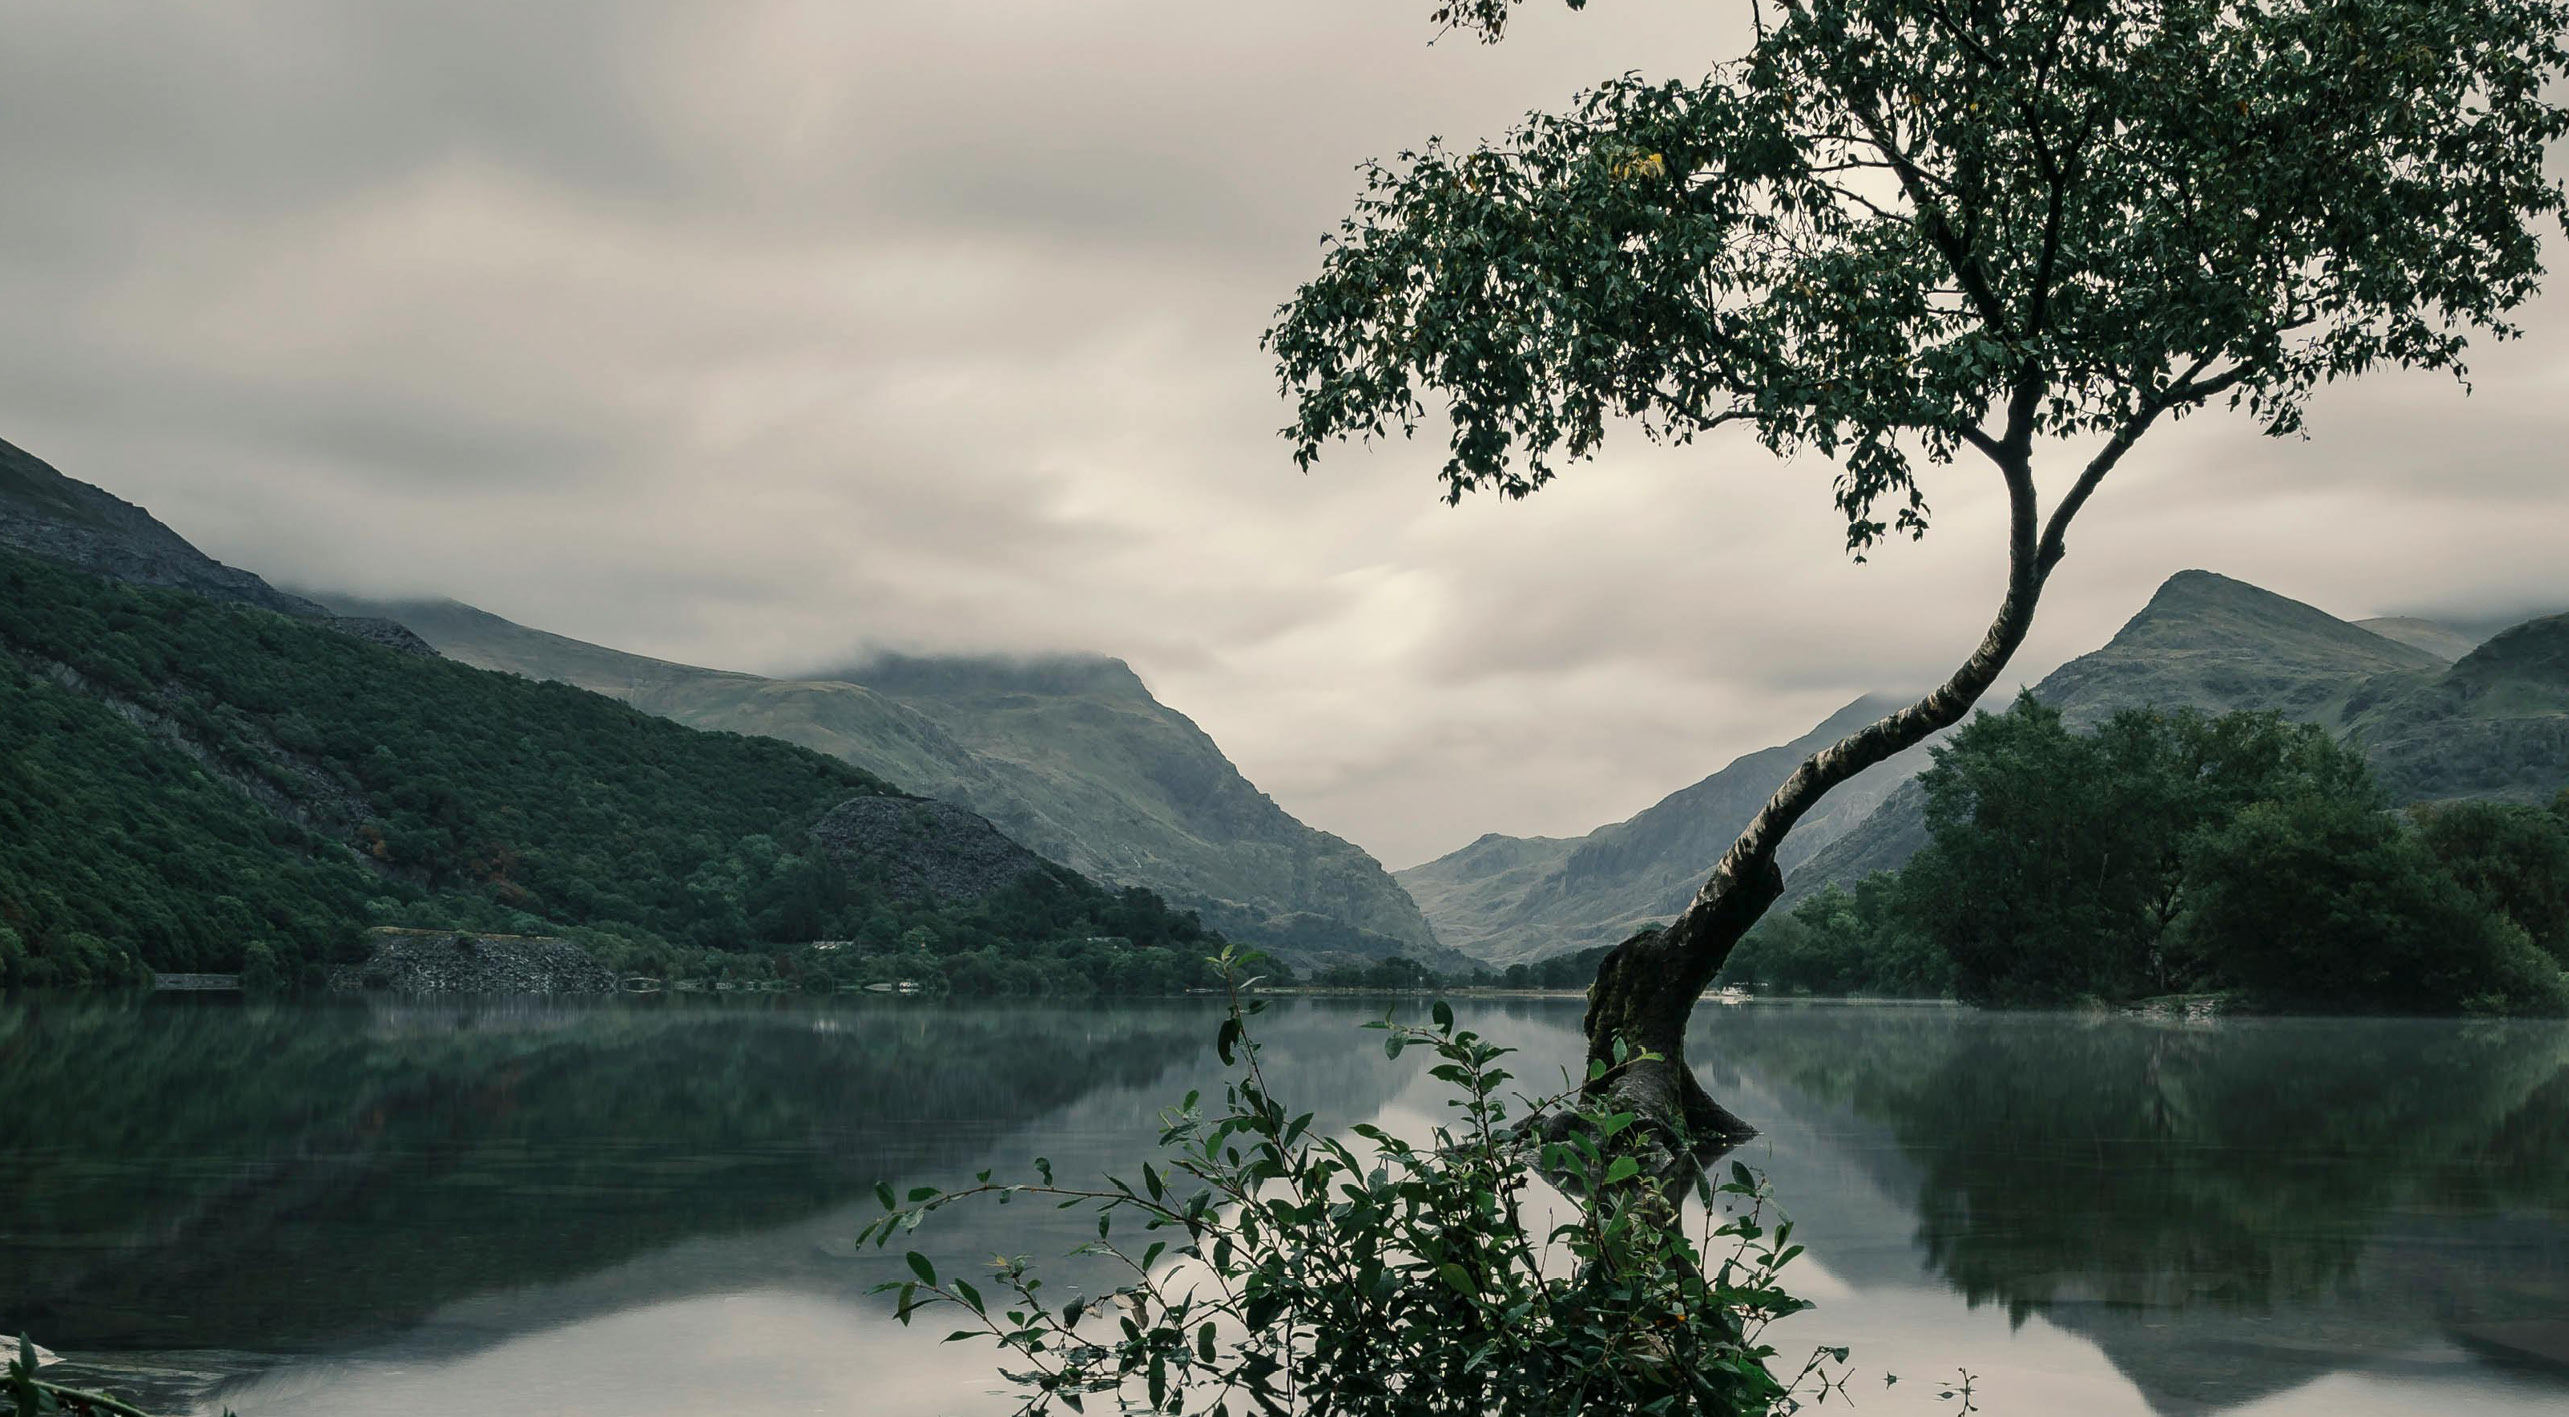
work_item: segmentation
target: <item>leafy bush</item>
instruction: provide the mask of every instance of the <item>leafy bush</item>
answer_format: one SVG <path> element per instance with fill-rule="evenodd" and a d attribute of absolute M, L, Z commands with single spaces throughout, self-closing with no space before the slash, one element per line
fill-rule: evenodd
<path fill-rule="evenodd" d="M 2508 918 L 2564 967 L 2569 967 L 2569 792 L 2564 792 L 2548 811 L 2524 805 L 2477 802 L 2435 804 L 2415 810 L 2422 841 L 2444 867 L 2487 908 Z"/>
<path fill-rule="evenodd" d="M 878 1247 L 960 1201 L 1034 1199 L 1096 1209 L 1099 1239 L 1086 1250 L 1117 1260 L 1132 1279 L 1108 1295 L 1056 1298 L 1024 1257 L 995 1265 L 996 1297 L 910 1253 L 911 1278 L 889 1284 L 904 1323 L 933 1306 L 952 1305 L 967 1323 L 949 1338 L 994 1341 L 1028 1415 L 1109 1402 L 1119 1411 L 1168 1413 L 1443 1414 L 1514 1417 L 1571 1413 L 1769 1414 L 1839 1386 L 1844 1349 L 1821 1350 L 1787 1379 L 1775 1376 L 1761 1332 L 1775 1319 L 1809 1307 L 1778 1287 L 1779 1272 L 1799 1253 L 1789 1222 L 1767 1224 L 1764 1186 L 1743 1167 L 1700 1187 L 1705 1217 L 1698 1242 L 1621 1144 L 1635 1118 L 1585 1105 L 1579 1085 L 1515 1114 L 1503 1096 L 1509 1050 L 1458 1026 L 1441 1002 L 1426 1027 L 1383 1021 L 1387 1052 L 1423 1049 L 1450 1090 L 1448 1117 L 1423 1144 L 1362 1123 L 1345 1139 L 1320 1136 L 1274 1092 L 1249 1026 L 1262 1005 L 1235 990 L 1216 1048 L 1230 1074 L 1218 1108 L 1193 1093 L 1164 1119 L 1159 1164 L 1093 1189 L 1060 1184 L 1039 1158 L 1033 1183 L 914 1189 L 903 1202 L 881 1188 L 886 1214 L 863 1232 Z M 1530 1231 L 1526 1198 L 1540 1173 L 1584 1199 L 1544 1236 Z M 1533 1124 L 1566 1112 L 1579 1125 L 1538 1130 Z M 1117 1222 L 1138 1226 L 1143 1240 L 1118 1239 Z"/>
<path fill-rule="evenodd" d="M 2488 909 L 2440 864 L 2434 852 L 2393 818 L 2354 800 L 2306 797 L 2252 805 L 2198 841 L 2189 855 L 2189 884 L 2194 896 L 2185 931 L 2190 950 L 2221 978 L 2272 1004 L 2309 1008 L 2407 1012 L 2557 1013 L 2569 1004 L 2561 971 L 2513 921 Z"/>

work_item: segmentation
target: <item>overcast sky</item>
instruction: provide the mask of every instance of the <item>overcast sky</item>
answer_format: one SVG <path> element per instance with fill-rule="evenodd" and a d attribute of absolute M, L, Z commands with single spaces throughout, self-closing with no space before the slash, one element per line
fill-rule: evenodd
<path fill-rule="evenodd" d="M 1976 644 L 2001 582 L 1993 486 L 1973 468 L 1935 479 L 1936 531 L 1857 567 L 1843 557 L 1824 464 L 1783 465 L 1730 438 L 1669 454 L 1626 439 L 1527 503 L 1439 504 L 1435 446 L 1347 450 L 1300 476 L 1274 433 L 1285 415 L 1255 340 L 1355 191 L 1354 165 L 1428 136 L 1479 137 L 1623 68 L 1683 75 L 1730 51 L 1742 5 L 1601 0 L 1583 17 L 1539 6 L 1504 47 L 1430 42 L 1426 0 L 822 0 L 809 2 L 2 2 L 0 435 L 157 513 L 214 555 L 288 583 L 387 594 L 445 593 L 541 628 L 689 663 L 786 673 L 866 650 L 1096 650 L 1124 657 L 1291 811 L 1404 867 L 1490 832 L 1570 835 L 1625 816 L 1742 752 L 1792 737 L 1857 693 L 1924 684 Z M 2352 616 L 2569 606 L 2569 293 L 2530 312 L 2532 339 L 2478 354 L 2472 398 L 2435 378 L 2379 377 L 2323 398 L 2307 442 L 2262 441 L 2240 421 L 2204 416 L 2145 446 L 2088 511 L 2019 670 L 2025 681 L 2103 641 L 2174 570 L 2206 566 Z"/>

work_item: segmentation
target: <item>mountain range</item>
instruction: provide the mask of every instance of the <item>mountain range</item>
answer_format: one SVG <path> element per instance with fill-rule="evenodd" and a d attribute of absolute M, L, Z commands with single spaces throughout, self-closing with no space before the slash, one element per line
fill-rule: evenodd
<path fill-rule="evenodd" d="M 2174 575 L 2104 647 L 2061 666 L 2032 690 L 2080 726 L 2132 707 L 2273 711 L 2295 721 L 2320 724 L 2364 750 L 2393 799 L 2404 803 L 2471 796 L 2543 801 L 2569 782 L 2569 615 L 2530 620 L 2483 640 L 2468 630 L 2412 617 L 2350 622 L 2244 582 L 2200 570 Z M 1723 850 L 1804 755 L 1881 714 L 1893 700 L 1860 698 L 1793 743 L 1747 755 L 1631 819 L 1574 839 L 1486 836 L 1449 856 L 1398 873 L 1448 944 L 1505 964 L 1611 943 L 1682 908 Z M 1923 793 L 1912 780 L 1931 760 L 1933 740 L 1874 768 L 1831 795 L 1786 841 L 1787 902 L 1900 865 L 1926 841 Z"/>
<path fill-rule="evenodd" d="M 1148 886 L 1234 939 L 1264 946 L 1293 961 L 1401 955 L 1445 969 L 1470 963 L 1441 946 L 1418 907 L 1374 858 L 1346 840 L 1304 825 L 1249 782 L 1195 723 L 1157 700 L 1124 661 L 1094 654 L 1024 658 L 887 656 L 807 679 L 774 679 L 647 658 L 536 630 L 451 600 L 384 602 L 325 596 L 336 612 L 400 623 L 458 662 L 587 688 L 692 727 L 778 738 L 839 757 L 906 789 L 967 807 L 1046 858 L 1110 883 Z"/>
<path fill-rule="evenodd" d="M 1626 821 L 1574 838 L 1485 836 L 1458 851 L 1395 875 L 1350 842 L 1304 825 L 1249 782 L 1195 723 L 1158 700 L 1126 663 L 1097 654 L 1032 657 L 882 656 L 806 678 L 772 678 L 655 660 L 527 627 L 452 600 L 379 601 L 286 591 L 206 556 L 145 512 L 0 442 L 0 544 L 114 580 L 239 604 L 427 658 L 583 689 L 690 728 L 784 740 L 854 765 L 873 779 L 977 813 L 1041 856 L 1111 885 L 1148 887 L 1233 938 L 1267 946 L 1296 965 L 1403 955 L 1441 969 L 1522 962 L 1611 943 L 1682 908 L 1726 845 L 1804 755 L 1888 710 L 1894 699 L 1861 697 L 1792 742 L 1747 754 Z M 2405 617 L 2351 622 L 2229 577 L 2191 570 L 2172 577 L 2104 647 L 2061 666 L 2032 690 L 2081 725 L 2133 706 L 2268 710 L 2325 727 L 2363 749 L 2398 802 L 2484 796 L 2538 801 L 2569 783 L 2569 616 L 2539 618 L 2499 630 Z M 1784 844 L 1788 901 L 1904 862 L 1926 839 L 1916 774 L 1931 762 L 1932 740 L 1874 768 L 1829 796 Z"/>
<path fill-rule="evenodd" d="M 689 727 L 781 739 L 846 761 L 899 788 L 978 812 L 1033 852 L 1108 884 L 1153 889 L 1231 938 L 1265 946 L 1295 965 L 1400 954 L 1445 969 L 1469 963 L 1440 945 L 1417 907 L 1376 860 L 1348 841 L 1303 825 L 1247 780 L 1197 724 L 1158 701 L 1124 662 L 1093 654 L 1036 658 L 882 657 L 845 671 L 804 679 L 774 679 L 658 661 L 526 627 L 454 601 L 371 602 L 324 594 L 294 594 L 205 555 L 146 511 L 0 442 L 0 544 L 116 581 L 252 607 L 421 656 L 587 689 Z"/>

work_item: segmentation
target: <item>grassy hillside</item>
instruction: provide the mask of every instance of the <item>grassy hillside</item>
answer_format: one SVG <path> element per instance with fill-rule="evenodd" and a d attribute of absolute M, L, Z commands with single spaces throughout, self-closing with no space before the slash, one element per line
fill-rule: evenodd
<path fill-rule="evenodd" d="M 2569 614 L 2530 621 L 2495 636 L 2428 684 L 2390 687 L 2379 701 L 2359 703 L 2351 707 L 2346 738 L 2365 752 L 2385 784 L 2400 800 L 2421 801 L 2463 797 L 2545 802 L 2569 780 Z"/>
<path fill-rule="evenodd" d="M 1395 952 L 1451 965 L 1417 907 L 1371 856 L 1341 838 L 1306 827 L 1248 782 L 1200 727 L 1158 701 L 1122 662 L 1092 655 L 1013 661 L 965 658 L 889 658 L 810 680 L 776 680 L 670 664 L 534 630 L 453 602 L 375 603 L 333 598 L 336 609 L 395 618 L 461 662 L 587 687 L 690 726 L 775 737 L 853 762 L 902 787 L 971 808 L 1043 855 L 1100 879 L 1159 891 L 1226 933 L 1306 963 L 1341 954 L 1378 958 Z"/>
<path fill-rule="evenodd" d="M 806 840 L 807 827 L 842 801 L 892 790 L 852 765 L 775 740 L 694 731 L 583 690 L 390 651 L 304 621 L 187 594 L 122 585 L 5 551 L 0 556 L 0 970 L 36 982 L 239 968 L 252 942 L 266 943 L 293 977 L 347 954 L 367 922 L 471 924 L 482 928 L 587 929 L 639 949 L 768 950 L 821 938 L 850 938 L 884 952 L 1042 954 L 1048 941 L 1120 936 L 1140 944 L 1195 943 L 1201 932 L 1151 899 L 1117 898 L 1065 871 L 971 907 L 899 898 L 863 868 L 836 865 Z"/>
<path fill-rule="evenodd" d="M 2074 726 L 2087 726 L 2122 708 L 2152 705 L 2164 708 L 2192 707 L 2212 714 L 2242 710 L 2274 711 L 2300 723 L 2340 721 L 2348 703 L 2383 675 L 2422 681 L 2450 662 L 2426 650 L 2361 629 L 2313 607 L 2232 578 L 2190 570 L 2166 581 L 2147 605 L 2104 646 L 2061 667 L 2035 687 L 2038 699 L 2061 709 Z"/>

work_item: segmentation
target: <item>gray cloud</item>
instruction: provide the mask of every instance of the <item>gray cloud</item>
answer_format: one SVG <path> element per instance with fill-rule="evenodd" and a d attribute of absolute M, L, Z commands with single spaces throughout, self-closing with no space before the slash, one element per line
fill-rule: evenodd
<path fill-rule="evenodd" d="M 1354 165 L 1439 132 L 1470 138 L 1634 63 L 1681 73 L 1727 51 L 1744 12 L 1676 0 L 1620 0 L 1579 18 L 1538 6 L 1510 45 L 1428 44 L 1422 6 L 1358 0 L 1210 6 L 1182 0 L 507 4 L 10 3 L 0 63 L 0 178 L 13 194 L 0 285 L 13 333 L 0 349 L 0 433 L 158 512 L 216 554 L 300 584 L 457 595 L 512 617 L 638 651 L 726 667 L 792 672 L 875 649 L 1100 650 L 1124 656 L 1295 812 L 1405 865 L 1489 831 L 1572 833 L 1627 814 L 1739 753 L 1790 737 L 1856 693 L 1922 684 L 1973 644 L 1998 587 L 1994 490 L 1965 467 L 1937 477 L 1938 530 L 1859 567 L 1842 558 L 1822 465 L 1779 465 L 1734 439 L 1667 451 L 1624 440 L 1526 505 L 1438 505 L 1433 447 L 1350 449 L 1297 476 L 1273 433 L 1285 417 L 1254 341 L 1354 192 Z M 2533 339 L 2480 356 L 2472 399 L 2433 379 L 2379 378 L 2324 399 L 2308 442 L 2266 442 L 2235 421 L 2201 418 L 2137 456 L 2090 514 L 2022 666 L 2026 679 L 2104 639 L 2173 570 L 2207 565 L 2348 614 L 2567 605 L 2569 339 L 2556 298 L 2530 316 Z"/>

